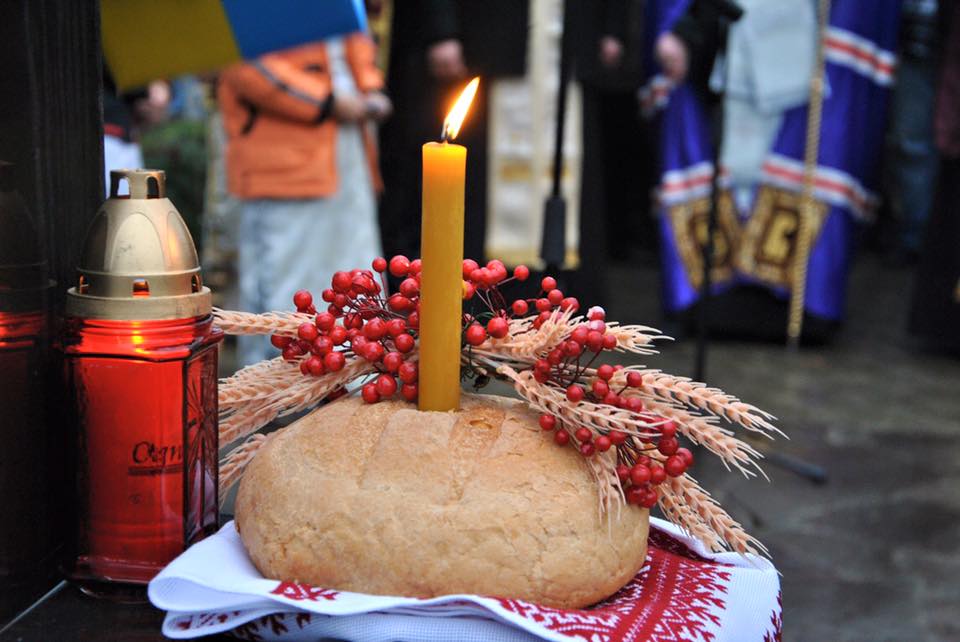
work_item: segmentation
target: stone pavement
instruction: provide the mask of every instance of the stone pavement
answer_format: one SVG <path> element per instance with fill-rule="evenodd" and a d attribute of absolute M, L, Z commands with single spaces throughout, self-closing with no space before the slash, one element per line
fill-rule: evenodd
<path fill-rule="evenodd" d="M 830 476 L 828 484 L 818 487 L 781 469 L 766 465 L 772 483 L 728 474 L 715 457 L 704 456 L 694 473 L 749 530 L 766 544 L 783 576 L 784 641 L 851 641 L 960 640 L 960 446 L 960 359 L 920 351 L 904 330 L 912 284 L 909 272 L 882 269 L 874 258 L 866 255 L 858 264 L 851 280 L 848 321 L 832 345 L 791 353 L 777 344 L 718 342 L 710 348 L 706 378 L 712 383 L 778 416 L 778 424 L 792 439 L 775 443 L 777 449 L 825 466 Z M 627 268 L 620 266 L 611 275 L 624 295 L 608 308 L 608 317 L 625 322 L 660 323 L 656 267 Z M 693 367 L 693 338 L 664 346 L 662 354 L 645 360 L 647 365 L 689 377 Z"/>

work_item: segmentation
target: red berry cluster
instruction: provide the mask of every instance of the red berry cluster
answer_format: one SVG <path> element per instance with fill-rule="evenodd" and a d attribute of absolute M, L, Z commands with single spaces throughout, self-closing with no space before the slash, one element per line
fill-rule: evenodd
<path fill-rule="evenodd" d="M 330 288 L 324 290 L 320 298 L 329 304 L 326 311 L 317 313 L 311 293 L 303 289 L 294 294 L 293 300 L 298 312 L 315 316 L 313 321 L 301 323 L 296 338 L 278 335 L 271 336 L 272 345 L 282 350 L 283 359 L 299 363 L 300 371 L 309 376 L 318 376 L 342 370 L 351 354 L 373 363 L 378 372 L 374 380 L 365 384 L 362 389 L 362 398 L 370 403 L 391 397 L 399 391 L 405 399 L 412 401 L 417 398 L 418 367 L 416 362 L 406 359 L 415 346 L 419 320 L 420 261 L 396 255 L 388 262 L 382 257 L 373 260 L 372 270 L 339 271 L 333 275 Z M 388 296 L 384 295 L 384 273 L 387 269 L 395 276 L 402 279 L 398 292 Z M 381 284 L 374 279 L 374 272 L 379 273 Z"/>
<path fill-rule="evenodd" d="M 498 260 L 492 260 L 483 268 L 475 261 L 467 259 L 463 261 L 464 300 L 478 298 L 486 308 L 475 316 L 468 314 L 464 315 L 464 340 L 467 345 L 479 346 L 489 337 L 500 339 L 509 335 L 509 319 L 523 317 L 535 310 L 538 314 L 533 325 L 537 329 L 558 310 L 579 310 L 579 303 L 575 297 L 565 297 L 554 278 L 549 276 L 542 279 L 540 297 L 514 300 L 509 306 L 498 287 L 514 280 L 525 281 L 530 277 L 530 269 L 524 265 L 517 265 L 510 277 L 504 264 Z"/>
<path fill-rule="evenodd" d="M 647 429 L 643 434 L 631 436 L 619 430 L 595 431 L 585 427 L 577 428 L 571 433 L 554 414 L 541 414 L 540 425 L 544 431 L 554 431 L 554 441 L 562 447 L 572 442 L 585 458 L 616 448 L 618 463 L 617 472 L 629 503 L 652 507 L 658 500 L 657 486 L 668 476 L 681 476 L 693 462 L 692 451 L 680 447 L 675 423 L 645 411 L 642 399 L 630 391 L 643 389 L 643 375 L 638 372 L 628 372 L 617 389 L 612 383 L 615 375 L 624 366 L 604 364 L 598 367 L 589 386 L 580 383 L 592 364 L 603 351 L 617 348 L 617 338 L 607 330 L 603 308 L 595 307 L 588 311 L 586 323 L 577 326 L 567 339 L 534 364 L 533 375 L 537 382 L 557 387 L 564 391 L 567 400 L 575 404 L 585 401 L 612 406 L 633 413 L 634 418 L 644 423 Z M 643 452 L 656 450 L 667 459 L 663 464 L 653 461 Z"/>

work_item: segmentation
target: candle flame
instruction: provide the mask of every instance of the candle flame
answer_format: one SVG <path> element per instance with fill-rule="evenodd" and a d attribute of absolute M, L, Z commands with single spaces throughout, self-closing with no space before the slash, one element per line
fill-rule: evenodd
<path fill-rule="evenodd" d="M 464 119 L 469 108 L 477 91 L 479 83 L 479 77 L 475 77 L 465 88 L 460 95 L 445 119 L 443 127 L 443 140 L 453 140 L 458 134 Z"/>

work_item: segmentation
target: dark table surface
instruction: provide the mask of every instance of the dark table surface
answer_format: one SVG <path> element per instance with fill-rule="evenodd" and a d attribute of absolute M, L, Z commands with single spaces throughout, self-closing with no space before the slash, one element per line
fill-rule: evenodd
<path fill-rule="evenodd" d="M 92 641 L 157 642 L 167 639 L 160 633 L 164 614 L 145 601 L 137 603 L 122 603 L 87 596 L 74 586 L 64 582 L 42 601 L 23 615 L 0 635 L 0 640 L 14 642 L 83 642 Z M 234 640 L 235 638 L 220 635 L 203 638 L 212 641 Z"/>

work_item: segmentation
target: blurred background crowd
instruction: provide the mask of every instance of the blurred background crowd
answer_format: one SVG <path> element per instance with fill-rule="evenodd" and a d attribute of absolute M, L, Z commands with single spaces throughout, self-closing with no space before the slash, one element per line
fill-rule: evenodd
<path fill-rule="evenodd" d="M 659 264 L 662 319 L 675 334 L 691 329 L 697 313 L 709 226 L 713 289 L 708 329 L 714 334 L 782 340 L 786 326 L 789 273 L 799 246 L 800 192 L 808 169 L 821 210 L 815 219 L 806 298 L 805 341 L 831 341 L 846 313 L 846 282 L 857 250 L 865 250 L 891 269 L 917 271 L 916 287 L 902 302 L 913 307 L 908 330 L 931 344 L 954 350 L 959 347 L 957 222 L 951 209 L 959 154 L 957 3 L 929 0 L 878 3 L 866 12 L 855 3 L 835 2 L 823 31 L 818 31 L 815 3 L 609 0 L 585 4 L 558 0 L 511 1 L 373 0 L 366 2 L 370 31 L 277 52 L 215 73 L 154 81 L 139 91 L 118 93 L 104 67 L 105 169 L 142 165 L 166 169 L 171 197 L 189 222 L 219 305 L 257 311 L 289 308 L 289 296 L 299 287 L 320 291 L 335 270 L 365 265 L 373 255 L 419 255 L 420 145 L 436 138 L 446 110 L 469 76 L 482 77 L 480 94 L 459 142 L 469 147 L 465 256 L 539 265 L 544 199 L 549 194 L 560 57 L 565 46 L 572 79 L 564 131 L 562 191 L 567 203 L 564 280 L 569 292 L 598 305 L 615 301 L 618 289 L 636 287 L 617 270 Z M 823 75 L 822 126 L 813 138 L 805 128 L 812 75 Z M 240 361 L 246 364 L 268 355 L 260 344 L 242 347 Z M 819 164 L 806 168 L 804 151 L 812 143 L 819 148 Z M 816 70 L 819 32 L 827 71 Z M 717 157 L 723 169 L 712 191 L 712 168 Z"/>

